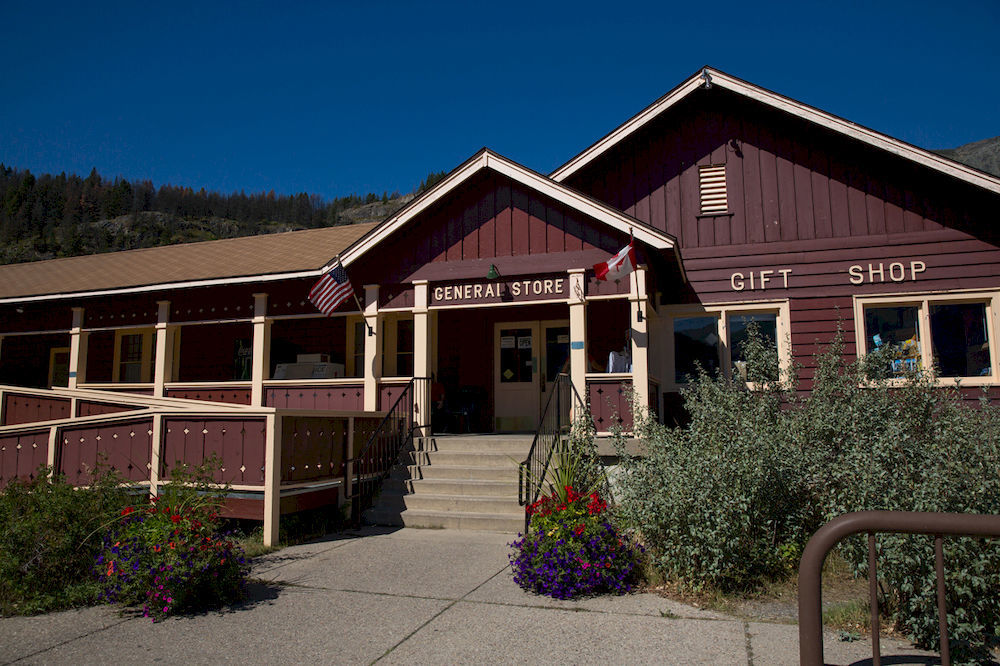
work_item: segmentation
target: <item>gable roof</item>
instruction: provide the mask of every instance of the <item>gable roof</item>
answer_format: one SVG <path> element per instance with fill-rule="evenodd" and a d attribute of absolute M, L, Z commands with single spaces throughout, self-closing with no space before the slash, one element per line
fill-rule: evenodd
<path fill-rule="evenodd" d="M 170 288 L 267 281 L 320 275 L 328 262 L 375 226 L 375 222 L 255 236 L 174 245 L 0 266 L 0 303 L 27 300 L 46 300 L 75 295 L 99 295 L 148 291 Z"/>
<path fill-rule="evenodd" d="M 710 67 L 705 67 L 550 174 L 551 179 L 562 182 L 578 171 L 633 134 L 655 118 L 703 86 L 716 86 L 757 101 L 883 150 L 996 193 L 1000 193 L 1000 179 L 975 169 L 797 101 L 752 84 Z"/>
<path fill-rule="evenodd" d="M 623 233 L 632 233 L 636 239 L 658 250 L 676 250 L 676 241 L 672 236 L 607 205 L 514 162 L 484 147 L 432 188 L 378 225 L 340 256 L 345 266 L 349 265 L 416 217 L 447 196 L 482 170 L 488 169 L 508 177 L 514 181 L 578 211 Z"/>

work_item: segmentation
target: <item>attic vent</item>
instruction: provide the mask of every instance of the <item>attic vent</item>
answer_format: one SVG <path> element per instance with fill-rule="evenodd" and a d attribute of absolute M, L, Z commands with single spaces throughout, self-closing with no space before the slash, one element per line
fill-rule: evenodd
<path fill-rule="evenodd" d="M 701 214 L 707 214 L 724 213 L 728 211 L 726 184 L 725 165 L 699 166 L 699 175 L 701 206 Z"/>

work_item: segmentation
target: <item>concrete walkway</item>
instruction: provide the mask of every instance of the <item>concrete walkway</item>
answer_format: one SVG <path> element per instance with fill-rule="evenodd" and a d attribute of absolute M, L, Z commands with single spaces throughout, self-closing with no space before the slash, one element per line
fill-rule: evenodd
<path fill-rule="evenodd" d="M 0 619 L 0 662 L 21 664 L 217 663 L 303 663 L 388 664 L 519 663 L 796 664 L 798 657 L 796 626 L 747 622 L 677 603 L 648 593 L 563 602 L 524 593 L 512 581 L 507 562 L 509 534 L 411 529 L 373 529 L 285 549 L 259 560 L 253 575 L 266 582 L 252 586 L 252 598 L 240 607 L 154 623 L 103 607 L 37 617 Z M 842 643 L 831 634 L 826 639 L 826 661 L 847 664 L 871 658 L 868 642 Z M 883 655 L 894 655 L 887 663 L 933 663 L 905 645 L 883 640 Z"/>

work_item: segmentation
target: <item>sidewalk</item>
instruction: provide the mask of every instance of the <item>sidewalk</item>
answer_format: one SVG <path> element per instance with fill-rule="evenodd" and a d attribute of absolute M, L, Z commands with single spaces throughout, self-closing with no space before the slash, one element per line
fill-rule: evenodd
<path fill-rule="evenodd" d="M 373 529 L 278 551 L 259 560 L 253 575 L 266 583 L 253 585 L 251 599 L 240 607 L 155 623 L 102 607 L 29 618 L 0 618 L 0 663 L 36 664 L 51 663 L 97 664 L 160 661 L 171 663 L 341 663 L 348 664 L 559 663 L 753 664 L 797 664 L 797 626 L 746 622 L 647 594 L 564 602 L 523 593 L 512 581 L 507 565 L 509 535 L 456 530 Z M 826 637 L 825 655 L 827 663 L 849 663 L 871 659 L 869 642 L 842 643 L 831 634 Z M 895 656 L 891 663 L 929 663 L 925 655 L 897 642 L 882 640 L 882 654 Z"/>

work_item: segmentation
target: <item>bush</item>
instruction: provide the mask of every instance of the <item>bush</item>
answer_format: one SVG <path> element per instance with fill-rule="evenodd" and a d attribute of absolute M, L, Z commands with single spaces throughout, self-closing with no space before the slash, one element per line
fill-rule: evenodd
<path fill-rule="evenodd" d="M 742 381 L 699 373 L 683 393 L 690 423 L 675 430 L 644 424 L 645 458 L 623 458 L 623 473 L 619 475 L 619 511 L 628 524 L 639 529 L 651 551 L 653 564 L 666 576 L 695 588 L 712 587 L 728 591 L 753 589 L 767 580 L 788 574 L 806 540 L 822 523 L 846 512 L 877 509 L 888 510 L 996 513 L 1000 503 L 1000 414 L 984 400 L 978 408 L 970 406 L 955 388 L 938 388 L 928 372 L 913 372 L 905 378 L 885 378 L 890 352 L 876 351 L 859 362 L 845 360 L 841 334 L 819 355 L 810 393 L 799 393 L 794 376 L 784 383 L 762 382 L 749 392 Z M 945 545 L 950 635 L 957 659 L 977 658 L 997 642 L 1000 618 L 1000 549 L 995 541 L 946 538 Z M 881 534 L 879 542 L 879 573 L 890 618 L 924 648 L 935 649 L 938 641 L 932 538 Z M 845 541 L 840 550 L 859 576 L 866 573 L 868 547 L 862 538 Z M 752 367 L 773 362 L 772 352 L 758 339 L 747 350 L 748 377 L 774 377 Z"/>
<path fill-rule="evenodd" d="M 842 342 L 839 336 L 818 364 L 814 391 L 797 416 L 801 424 L 798 429 L 812 456 L 812 481 L 825 519 L 849 512 L 869 509 L 996 514 L 1000 503 L 1000 414 L 984 400 L 977 408 L 968 404 L 956 387 L 937 388 L 928 372 L 913 372 L 904 381 L 879 377 L 872 369 L 888 367 L 887 352 L 870 353 L 863 363 L 846 363 L 840 353 Z M 980 539 L 944 537 L 949 636 L 958 659 L 982 658 L 991 645 L 997 645 L 1000 626 L 1000 544 Z M 878 535 L 878 574 L 884 588 L 883 603 L 896 623 L 924 648 L 937 649 L 938 637 L 933 541 L 931 536 Z M 859 575 L 867 575 L 867 540 L 858 536 L 843 543 L 840 550 Z"/>
<path fill-rule="evenodd" d="M 242 549 L 230 534 L 222 533 L 218 511 L 224 491 L 211 486 L 204 468 L 187 473 L 175 468 L 172 481 L 161 489 L 160 496 L 121 510 L 120 518 L 104 536 L 102 548 L 93 565 L 103 601 L 127 606 L 142 605 L 143 615 L 156 620 L 174 613 L 212 607 L 243 597 L 249 566 Z"/>
<path fill-rule="evenodd" d="M 788 551 L 796 552 L 811 525 L 805 459 L 799 446 L 792 444 L 782 403 L 785 393 L 776 381 L 762 383 L 751 393 L 740 378 L 714 377 L 700 371 L 684 392 L 684 401 L 690 420 L 684 428 L 665 428 L 635 415 L 645 448 L 645 455 L 634 459 L 625 453 L 622 439 L 617 438 L 623 471 L 619 476 L 618 510 L 626 524 L 639 529 L 649 550 L 651 563 L 666 577 L 693 589 L 712 588 L 728 591 L 748 591 L 788 573 Z M 749 377 L 774 377 L 775 353 L 754 333 L 744 349 Z"/>
<path fill-rule="evenodd" d="M 528 508 L 531 521 L 528 533 L 511 544 L 513 549 L 510 559 L 515 582 L 526 590 L 560 599 L 565 599 L 600 593 L 624 593 L 630 591 L 636 574 L 637 548 L 624 538 L 608 519 L 607 506 L 598 493 L 580 494 L 570 486 L 564 488 L 565 501 L 556 494 L 545 496 Z"/>
<path fill-rule="evenodd" d="M 122 485 L 115 474 L 98 471 L 89 487 L 75 489 L 60 476 L 52 476 L 50 468 L 42 468 L 32 482 L 13 481 L 0 492 L 0 615 L 31 614 L 93 603 L 99 591 L 89 571 L 101 544 L 101 535 L 110 518 L 134 498 L 134 491 Z"/>

